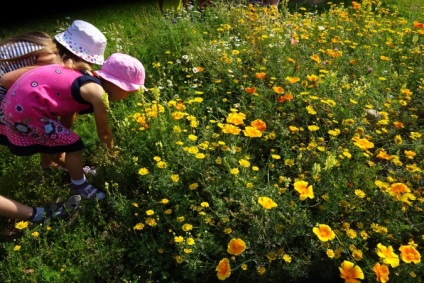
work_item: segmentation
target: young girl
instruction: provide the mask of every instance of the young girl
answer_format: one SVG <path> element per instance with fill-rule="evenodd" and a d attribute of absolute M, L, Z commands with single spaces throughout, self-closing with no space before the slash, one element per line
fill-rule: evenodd
<path fill-rule="evenodd" d="M 68 67 L 85 71 L 92 71 L 93 64 L 101 65 L 104 61 L 104 54 L 107 42 L 106 38 L 102 32 L 93 25 L 85 21 L 80 20 L 76 20 L 63 32 L 56 34 L 53 40 L 48 34 L 41 32 L 31 32 L 13 37 L 0 44 L 0 104 L 4 95 L 13 82 L 17 80 L 22 74 L 29 70 L 39 66 L 61 62 L 65 63 Z M 40 164 L 44 169 L 65 168 L 64 158 L 64 154 L 60 153 L 55 155 L 40 153 Z M 72 117 L 64 117 L 62 122 L 65 126 L 70 127 L 74 121 L 67 120 Z M 86 168 L 87 173 L 91 168 Z"/>
<path fill-rule="evenodd" d="M 106 38 L 101 31 L 91 24 L 81 20 L 75 20 L 64 32 L 56 34 L 54 39 L 44 32 L 30 32 L 15 36 L 0 43 L 0 106 L 3 98 L 11 84 L 26 71 L 39 66 L 61 62 L 65 62 L 69 67 L 91 70 L 91 66 L 94 64 L 102 65 L 104 61 L 104 53 L 106 46 Z M 34 223 L 41 223 L 48 219 L 65 219 L 76 213 L 82 198 L 78 195 L 71 196 L 68 200 L 51 205 L 47 205 L 43 207 L 32 207 L 0 195 L 0 215 L 6 217 L 24 220 L 29 220 Z M 40 154 L 41 160 L 40 165 L 44 168 L 63 168 L 64 164 L 64 154 L 60 153 L 53 155 L 42 153 Z M 63 121 L 61 122 L 71 127 L 72 121 Z"/>
<path fill-rule="evenodd" d="M 105 61 L 100 70 L 96 72 L 95 76 L 73 69 L 69 68 L 62 64 L 52 64 L 36 68 L 26 72 L 13 84 L 5 96 L 0 108 L 0 144 L 6 145 L 13 154 L 21 156 L 26 156 L 39 153 L 55 154 L 65 152 L 65 165 L 71 178 L 71 195 L 80 195 L 86 199 L 102 199 L 106 197 L 106 193 L 91 185 L 86 179 L 83 170 L 82 152 L 84 145 L 80 136 L 61 123 L 60 117 L 71 118 L 66 120 L 72 121 L 77 113 L 83 114 L 93 112 L 99 139 L 111 149 L 113 148 L 113 135 L 108 123 L 108 109 L 105 100 L 114 101 L 125 99 L 129 94 L 136 91 L 142 86 L 144 90 L 145 70 L 140 61 L 129 55 L 118 53 L 114 53 Z"/>

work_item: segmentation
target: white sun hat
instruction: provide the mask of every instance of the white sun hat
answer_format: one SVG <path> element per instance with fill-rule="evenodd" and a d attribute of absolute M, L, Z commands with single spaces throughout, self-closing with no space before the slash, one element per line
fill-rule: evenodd
<path fill-rule="evenodd" d="M 55 35 L 55 39 L 63 46 L 74 54 L 86 61 L 93 64 L 102 65 L 104 61 L 104 54 L 106 47 L 107 42 L 106 38 L 102 32 L 97 28 L 93 25 L 89 23 L 82 20 L 76 20 L 63 32 Z"/>

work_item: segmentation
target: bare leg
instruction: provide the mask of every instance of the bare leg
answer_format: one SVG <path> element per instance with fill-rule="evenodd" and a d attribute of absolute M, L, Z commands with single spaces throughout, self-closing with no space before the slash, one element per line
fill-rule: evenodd
<path fill-rule="evenodd" d="M 23 220 L 27 220 L 32 217 L 33 211 L 33 207 L 28 206 L 21 203 L 0 195 L 0 216 L 16 219 Z"/>
<path fill-rule="evenodd" d="M 79 180 L 83 179 L 84 176 L 83 169 L 82 150 L 75 152 L 67 152 L 65 156 L 65 161 L 66 167 L 71 178 L 71 179 L 75 180 Z"/>
<path fill-rule="evenodd" d="M 51 154 L 42 153 L 41 152 L 40 157 L 41 166 L 46 169 L 51 168 L 55 168 L 58 166 L 63 167 L 61 168 L 66 168 L 65 161 L 65 153 Z"/>

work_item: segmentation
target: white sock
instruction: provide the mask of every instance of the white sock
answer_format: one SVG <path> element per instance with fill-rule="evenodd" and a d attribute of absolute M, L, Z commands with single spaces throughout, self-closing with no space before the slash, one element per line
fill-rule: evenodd
<path fill-rule="evenodd" d="M 83 178 L 79 180 L 75 180 L 71 178 L 72 185 L 73 184 L 75 185 L 79 185 L 83 184 L 86 180 L 85 174 L 84 176 L 83 174 Z"/>

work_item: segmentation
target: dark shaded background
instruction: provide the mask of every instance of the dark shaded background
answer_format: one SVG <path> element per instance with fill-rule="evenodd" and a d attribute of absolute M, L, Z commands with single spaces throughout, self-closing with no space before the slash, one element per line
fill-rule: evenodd
<path fill-rule="evenodd" d="M 65 1 L 61 0 L 55 1 L 48 1 L 26 0 L 30 3 L 25 3 L 21 1 L 7 1 L 7 6 L 5 2 L 1 10 L 0 23 L 0 29 L 4 29 L 8 27 L 31 23 L 32 22 L 47 19 L 57 19 L 72 15 L 76 15 L 80 13 L 95 12 L 100 8 L 107 6 L 116 6 L 137 3 L 137 4 L 144 3 L 149 4 L 156 3 L 157 0 L 140 0 L 136 1 L 132 0 L 119 0 L 111 1 L 89 0 L 69 0 Z"/>

